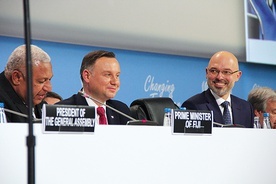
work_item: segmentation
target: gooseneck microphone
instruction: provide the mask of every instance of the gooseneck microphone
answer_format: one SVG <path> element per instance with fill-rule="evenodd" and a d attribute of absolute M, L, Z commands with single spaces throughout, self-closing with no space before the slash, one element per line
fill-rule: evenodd
<path fill-rule="evenodd" d="M 238 124 L 223 124 L 215 122 L 212 123 L 218 127 L 225 128 L 237 127 L 235 128 L 246 128 L 242 125 Z"/>
<path fill-rule="evenodd" d="M 8 109 L 4 108 L 4 111 L 14 114 L 20 116 L 27 118 L 28 118 L 28 115 L 18 112 Z"/>
<path fill-rule="evenodd" d="M 26 114 L 15 111 L 5 108 L 4 109 L 5 112 L 9 112 L 9 113 L 17 115 L 23 117 L 28 118 L 28 114 L 27 116 Z M 40 122 L 41 120 L 42 119 L 34 118 L 33 121 L 36 122 Z"/>
<path fill-rule="evenodd" d="M 154 125 L 154 126 L 158 125 L 158 123 L 153 121 L 147 120 L 139 120 L 135 119 L 132 117 L 112 107 L 88 95 L 81 91 L 80 91 L 77 93 L 86 98 L 88 98 L 96 102 L 97 102 L 102 105 L 114 111 L 131 120 L 132 121 L 128 121 L 127 125 Z"/>
<path fill-rule="evenodd" d="M 110 109 L 124 116 L 133 121 L 137 121 L 137 120 L 130 116 L 110 106 L 90 96 L 81 91 L 77 92 L 82 96 L 86 98 L 88 98 L 99 103 L 104 106 L 105 106 Z"/>

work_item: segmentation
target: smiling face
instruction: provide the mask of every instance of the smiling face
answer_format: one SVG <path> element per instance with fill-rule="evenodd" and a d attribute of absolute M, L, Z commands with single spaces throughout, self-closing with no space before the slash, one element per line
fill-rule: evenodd
<path fill-rule="evenodd" d="M 222 98 L 225 99 L 230 95 L 231 91 L 234 86 L 235 82 L 238 81 L 241 76 L 241 71 L 239 71 L 238 62 L 237 58 L 231 53 L 225 51 L 221 51 L 213 55 L 209 62 L 208 66 L 206 69 L 206 73 L 207 83 L 210 89 L 216 94 Z"/>
<path fill-rule="evenodd" d="M 119 80 L 120 72 L 120 66 L 118 62 L 115 58 L 104 57 L 100 57 L 102 58 L 97 59 L 95 64 L 94 64 L 92 68 L 86 69 L 84 70 L 82 74 L 84 82 L 84 91 L 89 95 L 93 97 L 102 102 L 104 102 L 109 99 L 114 98 L 120 86 L 120 78 Z"/>

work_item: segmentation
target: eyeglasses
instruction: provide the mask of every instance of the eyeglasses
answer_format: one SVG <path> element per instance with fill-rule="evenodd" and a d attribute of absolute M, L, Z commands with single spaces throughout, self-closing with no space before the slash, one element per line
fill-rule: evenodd
<path fill-rule="evenodd" d="M 237 72 L 239 72 L 239 70 L 237 70 L 233 72 L 229 70 L 220 71 L 216 69 L 209 69 L 208 71 L 213 75 L 218 75 L 220 73 L 225 76 L 229 76 Z"/>

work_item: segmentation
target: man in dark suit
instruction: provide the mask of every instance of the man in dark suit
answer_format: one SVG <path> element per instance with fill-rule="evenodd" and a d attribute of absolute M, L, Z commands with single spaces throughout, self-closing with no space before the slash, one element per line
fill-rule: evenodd
<path fill-rule="evenodd" d="M 20 114 L 19 115 L 5 111 L 8 122 L 27 122 L 28 107 L 27 104 L 27 87 L 26 54 L 26 49 L 25 45 L 21 45 L 14 50 L 10 56 L 4 71 L 0 75 L 0 102 L 4 102 L 4 108 Z M 50 92 L 52 88 L 50 81 L 53 75 L 52 70 L 51 60 L 48 54 L 40 48 L 31 44 L 32 73 L 33 81 L 33 95 L 32 99 L 34 108 L 33 113 L 34 118 L 41 119 L 41 111 L 43 100 L 49 90 Z"/>
<path fill-rule="evenodd" d="M 242 125 L 247 128 L 253 128 L 254 117 L 252 105 L 250 103 L 231 94 L 231 91 L 235 84 L 239 79 L 243 73 L 239 69 L 238 61 L 236 57 L 231 53 L 226 51 L 221 51 L 216 53 L 212 56 L 206 69 L 206 74 L 207 82 L 209 89 L 186 100 L 182 105 L 182 107 L 185 107 L 190 110 L 208 110 L 213 111 L 214 122 L 222 124 L 237 124 Z M 229 115 L 229 121 L 223 118 L 224 110 L 226 113 L 226 109 Z M 223 102 L 227 102 L 227 106 L 223 106 Z"/>
<path fill-rule="evenodd" d="M 103 123 L 100 123 L 101 116 L 98 112 L 98 108 L 104 109 L 104 115 L 107 120 L 104 124 L 112 124 L 125 125 L 130 119 L 112 110 L 104 105 L 105 104 L 114 108 L 122 112 L 128 116 L 130 116 L 130 111 L 128 106 L 122 102 L 116 100 L 112 100 L 115 96 L 120 86 L 120 67 L 119 63 L 115 57 L 115 53 L 101 50 L 88 53 L 83 59 L 80 70 L 80 74 L 83 85 L 81 92 L 70 97 L 57 103 L 57 104 L 74 105 L 84 105 L 95 106 L 97 110 L 97 115 L 96 119 L 99 125 Z"/>

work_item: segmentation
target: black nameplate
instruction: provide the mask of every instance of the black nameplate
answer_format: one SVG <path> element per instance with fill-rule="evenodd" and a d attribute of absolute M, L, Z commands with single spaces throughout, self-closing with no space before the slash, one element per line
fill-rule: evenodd
<path fill-rule="evenodd" d="M 213 116 L 212 111 L 208 111 L 200 110 L 202 111 L 191 110 L 187 110 L 173 109 L 172 112 L 172 127 L 173 133 L 177 134 L 182 133 L 201 134 L 212 134 L 213 120 Z"/>
<path fill-rule="evenodd" d="M 46 132 L 94 132 L 95 128 L 95 107 L 91 106 L 87 106 L 65 105 L 52 105 L 44 104 L 43 106 L 42 113 L 42 117 L 43 131 Z"/>

